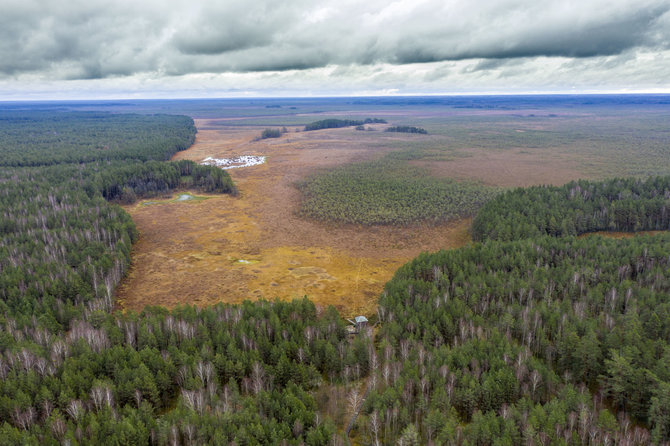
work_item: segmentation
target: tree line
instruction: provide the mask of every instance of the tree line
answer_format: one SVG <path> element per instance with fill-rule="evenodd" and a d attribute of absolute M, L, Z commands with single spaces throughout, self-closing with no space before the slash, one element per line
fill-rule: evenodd
<path fill-rule="evenodd" d="M 385 129 L 386 132 L 413 133 L 414 134 L 427 134 L 428 132 L 423 128 L 412 126 L 392 126 Z"/>
<path fill-rule="evenodd" d="M 366 124 L 379 123 L 387 123 L 387 121 L 383 119 L 377 118 L 367 118 L 364 120 L 338 119 L 331 118 L 313 122 L 306 125 L 304 129 L 305 131 L 309 131 L 325 129 L 332 128 L 340 128 L 345 127 L 358 126 Z"/>
<path fill-rule="evenodd" d="M 582 180 L 574 181 L 562 186 L 538 186 L 508 191 L 484 205 L 473 222 L 473 239 L 478 240 L 511 240 L 546 235 L 558 236 L 575 235 L 598 231 L 617 231 L 670 230 L 670 176 L 644 178 L 617 178 L 599 182 Z"/>
<path fill-rule="evenodd" d="M 282 136 L 284 134 L 288 132 L 288 130 L 285 126 L 281 129 L 271 128 L 267 128 L 262 131 L 260 137 L 258 138 L 259 140 L 273 138 L 278 138 Z"/>
<path fill-rule="evenodd" d="M 0 145 L 1 151 L 0 166 L 39 166 L 68 163 L 88 163 L 98 161 L 131 160 L 146 161 L 150 160 L 165 161 L 170 159 L 173 154 L 192 145 L 195 139 L 196 130 L 192 119 L 185 116 L 167 115 L 114 114 L 99 112 L 60 112 L 33 110 L 28 111 L 0 110 Z"/>
<path fill-rule="evenodd" d="M 1 304 L 6 314 L 19 319 L 39 317 L 53 327 L 67 328 L 74 317 L 78 317 L 87 306 L 112 309 L 112 292 L 128 267 L 131 243 L 138 237 L 135 227 L 129 216 L 113 202 L 132 202 L 139 198 L 165 193 L 180 187 L 190 187 L 206 192 L 233 193 L 235 189 L 227 173 L 214 167 L 198 165 L 190 161 L 166 162 L 152 161 L 142 162 L 132 159 L 86 163 L 63 163 L 34 167 L 0 167 L 0 202 L 3 208 L 0 223 L 0 282 Z M 73 142 L 88 141 L 93 147 L 102 137 L 92 130 L 90 121 L 85 119 Z M 48 122 L 67 122 L 66 129 L 74 133 L 75 117 L 59 118 L 60 112 L 51 113 L 57 116 L 47 120 L 48 115 L 33 117 L 32 122 L 40 118 Z M 5 160 L 4 155 L 7 151 L 12 156 L 13 147 L 0 146 L 0 166 Z M 146 141 L 146 152 L 154 151 L 156 141 Z M 33 150 L 50 151 L 49 147 L 38 142 Z M 114 115 L 92 115 L 104 121 Z M 103 122 L 100 127 L 113 126 L 113 123 Z M 138 128 L 136 133 L 144 135 L 146 130 Z M 155 117 L 162 126 L 164 117 Z M 32 134 L 26 131 L 25 137 L 28 141 Z M 189 143 L 186 136 L 182 143 Z"/>

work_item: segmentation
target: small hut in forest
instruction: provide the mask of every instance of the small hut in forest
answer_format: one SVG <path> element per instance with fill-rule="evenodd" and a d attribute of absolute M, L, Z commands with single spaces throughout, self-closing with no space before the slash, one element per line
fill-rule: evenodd
<path fill-rule="evenodd" d="M 350 334 L 354 334 L 358 333 L 367 326 L 368 322 L 368 320 L 365 316 L 359 315 L 360 316 L 356 316 L 354 320 L 348 319 L 347 320 L 353 325 L 348 328 L 348 330 Z"/>

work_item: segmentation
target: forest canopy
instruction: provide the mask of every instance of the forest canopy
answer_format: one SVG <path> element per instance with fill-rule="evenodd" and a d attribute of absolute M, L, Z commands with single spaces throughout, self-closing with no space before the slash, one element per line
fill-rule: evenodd
<path fill-rule="evenodd" d="M 145 161 L 150 160 L 167 161 L 175 153 L 192 145 L 195 139 L 196 130 L 191 118 L 175 115 L 158 115 L 114 114 L 98 112 L 9 111 L 0 109 L 0 166 L 33 166 L 69 163 L 87 163 L 96 161 L 131 160 Z"/>
<path fill-rule="evenodd" d="M 618 178 L 598 182 L 581 180 L 571 182 L 562 186 L 537 186 L 512 190 L 504 193 L 484 205 L 473 222 L 473 239 L 478 240 L 512 240 L 542 235 L 563 236 L 599 231 L 617 231 L 670 230 L 670 176 L 644 178 Z"/>
<path fill-rule="evenodd" d="M 313 122 L 306 125 L 304 129 L 305 131 L 309 131 L 325 129 L 332 128 L 338 128 L 354 126 L 358 126 L 366 124 L 381 123 L 386 123 L 387 121 L 383 119 L 377 118 L 367 118 L 364 120 L 338 119 L 331 118 Z"/>
<path fill-rule="evenodd" d="M 301 214 L 306 217 L 329 222 L 371 225 L 407 225 L 415 223 L 438 224 L 474 214 L 480 206 L 495 195 L 496 189 L 474 183 L 460 182 L 432 177 L 419 168 L 410 167 L 404 163 L 386 160 L 348 165 L 315 175 L 298 184 L 303 196 L 301 206 Z"/>
<path fill-rule="evenodd" d="M 139 198 L 164 194 L 183 186 L 207 192 L 233 193 L 234 187 L 227 173 L 214 167 L 198 165 L 190 161 L 140 161 L 158 154 L 163 158 L 192 144 L 194 128 L 190 118 L 180 117 L 102 114 L 98 113 L 38 112 L 33 116 L 24 112 L 1 112 L 4 120 L 0 134 L 0 202 L 3 208 L 0 223 L 0 289 L 4 313 L 24 323 L 37 314 L 52 327 L 68 328 L 73 318 L 80 316 L 86 308 L 113 308 L 112 293 L 129 265 L 131 244 L 137 237 L 135 226 L 129 216 L 113 202 L 132 202 Z M 21 133 L 28 155 L 38 159 L 49 159 L 51 164 L 31 167 L 13 167 L 17 152 L 13 142 Z M 83 163 L 89 154 L 106 141 L 112 141 L 116 159 Z M 55 148 L 45 134 L 58 136 L 59 143 Z M 169 135 L 181 134 L 180 138 L 164 138 L 157 129 Z"/>
<path fill-rule="evenodd" d="M 550 444 L 640 444 L 659 443 L 670 439 L 670 423 L 666 413 L 670 403 L 670 329 L 669 234 L 620 240 L 591 237 L 582 238 L 545 236 L 508 242 L 494 241 L 454 250 L 423 254 L 397 271 L 379 301 L 380 333 L 378 385 L 366 402 L 367 420 L 378 419 L 385 440 L 401 438 L 404 429 L 413 423 L 423 441 L 447 443 L 459 437 L 469 444 L 521 444 L 531 442 Z M 651 434 L 640 428 L 628 429 L 632 422 L 643 423 L 651 428 Z"/>
<path fill-rule="evenodd" d="M 481 243 L 455 250 L 423 254 L 398 270 L 380 298 L 378 310 L 381 326 L 378 336 L 377 386 L 366 400 L 362 425 L 370 438 L 382 438 L 382 442 L 405 441 L 414 437 L 419 442 L 470 444 L 666 444 L 670 439 L 670 281 L 670 234 L 613 239 L 596 236 L 577 238 L 570 234 L 609 229 L 634 231 L 667 228 L 668 177 L 646 179 L 616 179 L 597 182 L 576 181 L 561 187 L 534 187 L 506 192 L 486 203 L 474 220 L 473 233 Z M 560 225 L 547 224 L 556 219 Z"/>
<path fill-rule="evenodd" d="M 423 128 L 412 126 L 392 126 L 385 129 L 386 132 L 409 133 L 416 134 L 427 134 L 428 132 Z"/>

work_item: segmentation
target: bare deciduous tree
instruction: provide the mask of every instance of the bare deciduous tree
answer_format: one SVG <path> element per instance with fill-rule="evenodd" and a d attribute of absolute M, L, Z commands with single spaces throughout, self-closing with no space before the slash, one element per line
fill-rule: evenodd
<path fill-rule="evenodd" d="M 374 443 L 373 441 L 374 446 L 379 446 L 380 444 L 378 437 L 379 431 L 381 425 L 378 414 L 375 409 L 371 414 L 369 418 L 370 431 L 373 433 L 374 437 Z"/>

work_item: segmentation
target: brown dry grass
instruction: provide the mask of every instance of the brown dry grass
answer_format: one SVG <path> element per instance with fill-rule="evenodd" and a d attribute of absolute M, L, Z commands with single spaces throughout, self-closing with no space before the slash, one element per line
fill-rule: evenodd
<path fill-rule="evenodd" d="M 523 187 L 540 184 L 562 185 L 574 179 L 585 176 L 579 174 L 580 168 L 577 162 L 561 153 L 551 152 L 541 149 L 514 149 L 502 151 L 495 151 L 479 148 L 459 149 L 459 156 L 449 161 L 434 161 L 428 162 L 420 161 L 412 164 L 428 168 L 434 175 L 462 180 L 477 180 L 488 185 L 507 187 Z"/>
<path fill-rule="evenodd" d="M 194 147 L 176 155 L 175 159 L 201 160 L 208 156 L 221 158 L 242 155 L 266 155 L 269 159 L 265 165 L 229 170 L 239 190 L 238 197 L 213 196 L 204 201 L 163 203 L 149 206 L 140 203 L 126 207 L 140 231 L 140 239 L 133 249 L 131 270 L 116 292 L 120 308 L 140 310 L 147 305 L 175 306 L 179 304 L 209 305 L 218 302 L 238 302 L 245 299 L 309 297 L 318 304 L 336 306 L 345 316 L 374 313 L 379 293 L 398 267 L 422 251 L 459 247 L 469 242 L 469 219 L 436 227 L 345 227 L 325 225 L 296 217 L 300 194 L 292 184 L 318 169 L 382 156 L 389 149 L 364 143 L 370 139 L 350 128 L 297 133 L 294 128 L 282 138 L 253 141 L 260 132 L 259 128 L 216 124 L 216 120 L 195 120 L 199 131 Z M 490 152 L 473 150 L 470 156 L 436 164 L 432 167 L 437 173 L 458 178 L 479 179 L 490 184 L 512 186 L 552 182 L 559 183 L 577 177 L 570 165 L 523 151 Z"/>

